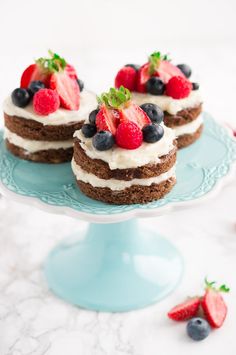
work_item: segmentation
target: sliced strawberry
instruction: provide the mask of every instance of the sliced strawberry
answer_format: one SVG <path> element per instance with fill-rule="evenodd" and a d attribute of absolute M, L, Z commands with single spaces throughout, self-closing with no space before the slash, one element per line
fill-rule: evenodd
<path fill-rule="evenodd" d="M 56 72 L 51 75 L 50 82 L 50 88 L 56 90 L 58 94 L 60 99 L 60 103 L 63 108 L 70 110 L 77 110 L 79 109 L 80 97 L 80 91 L 79 86 L 75 79 L 70 78 L 68 74 L 65 72 Z"/>
<path fill-rule="evenodd" d="M 31 81 L 31 78 L 33 74 L 36 69 L 36 64 L 32 64 L 26 68 L 23 73 L 21 77 L 20 87 L 23 88 L 28 88 L 29 85 Z"/>
<path fill-rule="evenodd" d="M 120 110 L 120 118 L 121 122 L 127 121 L 131 121 L 137 124 L 141 129 L 146 125 L 151 123 L 151 121 L 150 119 L 144 111 L 137 105 L 131 102 L 128 106 Z"/>
<path fill-rule="evenodd" d="M 150 77 L 149 70 L 149 63 L 147 63 L 142 66 L 141 67 L 138 71 L 137 75 L 137 79 L 136 90 L 141 93 L 145 93 L 146 91 L 146 83 Z"/>
<path fill-rule="evenodd" d="M 178 321 L 184 321 L 196 316 L 197 313 L 201 302 L 199 297 L 195 297 L 195 298 L 190 299 L 185 302 L 178 305 L 171 309 L 168 313 L 168 317 L 173 320 Z"/>
<path fill-rule="evenodd" d="M 219 291 L 212 289 L 207 289 L 201 303 L 204 312 L 207 319 L 209 323 L 213 328 L 217 328 L 221 327 L 226 317 L 227 313 L 227 307 L 225 303 L 223 298 L 219 292 Z"/>
<path fill-rule="evenodd" d="M 154 76 L 159 76 L 162 81 L 166 84 L 169 80 L 171 78 L 174 76 L 180 76 L 184 78 L 185 78 L 184 74 L 182 73 L 180 69 L 171 63 L 171 62 L 163 60 L 160 63 L 156 73 Z"/>
<path fill-rule="evenodd" d="M 66 64 L 65 70 L 69 76 L 73 79 L 77 79 L 78 78 L 77 75 L 75 68 L 70 64 Z"/>
<path fill-rule="evenodd" d="M 34 81 L 41 81 L 46 85 L 44 86 L 48 87 L 50 78 L 50 74 L 43 71 L 38 64 L 31 64 L 30 66 L 26 68 L 21 77 L 20 87 L 23 88 L 28 88 L 31 82 Z"/>
<path fill-rule="evenodd" d="M 116 76 L 115 81 L 115 87 L 118 88 L 121 86 L 123 86 L 129 90 L 132 91 L 134 91 L 136 87 L 137 72 L 134 68 L 130 67 L 122 67 L 124 68 L 120 69 Z"/>
<path fill-rule="evenodd" d="M 103 104 L 100 109 L 97 115 L 96 116 L 96 124 L 97 128 L 99 131 L 103 130 L 111 132 L 114 136 L 115 135 L 119 121 L 120 115 L 118 111 L 114 109 L 109 109 Z"/>

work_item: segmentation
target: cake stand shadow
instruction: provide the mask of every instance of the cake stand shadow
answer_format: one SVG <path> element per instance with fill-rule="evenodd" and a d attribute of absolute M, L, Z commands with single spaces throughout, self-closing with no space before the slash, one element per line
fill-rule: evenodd
<path fill-rule="evenodd" d="M 177 173 L 177 183 L 173 190 L 161 200 L 144 205 L 133 205 L 115 206 L 92 200 L 82 194 L 77 187 L 69 163 L 56 165 L 38 164 L 24 161 L 13 156 L 6 150 L 1 131 L 0 136 L 0 188 L 3 195 L 26 204 L 30 204 L 49 212 L 69 215 L 75 218 L 80 218 L 89 222 L 88 230 L 84 236 L 77 235 L 69 237 L 52 251 L 45 262 L 44 268 L 49 288 L 60 297 L 69 302 L 85 308 L 102 311 L 126 311 L 140 308 L 158 301 L 163 298 L 179 284 L 183 271 L 183 261 L 180 253 L 171 242 L 161 236 L 151 228 L 142 229 L 135 218 L 159 216 L 177 209 L 185 208 L 194 203 L 203 201 L 218 191 L 233 175 L 236 159 L 236 142 L 228 131 L 215 122 L 206 112 L 204 116 L 205 125 L 202 137 L 191 146 L 182 150 L 178 154 Z"/>

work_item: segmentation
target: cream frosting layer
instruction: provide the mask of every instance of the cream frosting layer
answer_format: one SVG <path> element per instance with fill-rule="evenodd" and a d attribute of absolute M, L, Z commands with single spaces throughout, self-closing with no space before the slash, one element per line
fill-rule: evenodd
<path fill-rule="evenodd" d="M 74 137 L 77 137 L 80 141 L 81 148 L 84 150 L 86 155 L 93 159 L 100 159 L 106 162 L 111 170 L 117 169 L 121 169 L 134 168 L 145 165 L 151 163 L 159 163 L 162 156 L 166 155 L 174 148 L 174 144 L 175 134 L 173 130 L 163 125 L 164 129 L 164 134 L 163 138 L 159 141 L 155 143 L 147 143 L 143 142 L 141 146 L 138 149 L 132 150 L 123 149 L 115 145 L 114 147 L 106 151 L 99 151 L 94 148 L 92 142 L 92 138 L 85 138 L 80 129 L 74 133 Z"/>
<path fill-rule="evenodd" d="M 202 103 L 202 99 L 199 90 L 193 90 L 195 91 L 191 91 L 190 95 L 186 98 L 177 100 L 165 95 L 152 95 L 147 93 L 143 93 L 145 94 L 133 92 L 132 95 L 132 99 L 136 104 L 140 105 L 146 103 L 152 103 L 158 105 L 163 111 L 167 111 L 169 113 L 173 115 L 180 111 L 184 109 L 191 108 L 195 107 Z"/>
<path fill-rule="evenodd" d="M 32 103 L 27 106 L 28 107 L 22 108 L 15 106 L 13 103 L 10 96 L 6 98 L 3 104 L 3 111 L 7 114 L 11 116 L 16 116 L 34 120 L 44 125 L 52 125 L 52 126 L 68 124 L 74 122 L 79 122 L 88 119 L 89 113 L 93 110 L 97 108 L 97 104 L 96 95 L 89 91 L 84 90 L 80 95 L 80 106 L 78 111 L 72 111 L 60 108 L 55 112 L 46 116 L 36 114 L 33 109 Z"/>
<path fill-rule="evenodd" d="M 4 132 L 4 138 L 10 140 L 8 141 L 18 147 L 22 148 L 28 152 L 30 153 L 34 153 L 39 151 L 53 149 L 61 149 L 59 148 L 67 149 L 72 147 L 73 145 L 73 140 L 61 141 L 41 141 L 31 140 L 23 138 L 16 134 L 12 132 L 5 127 Z"/>
<path fill-rule="evenodd" d="M 174 130 L 176 137 L 178 137 L 185 134 L 192 134 L 196 132 L 203 122 L 203 118 L 202 115 L 199 115 L 198 118 L 197 118 L 193 121 L 184 125 L 172 127 L 173 131 Z"/>
<path fill-rule="evenodd" d="M 99 178 L 95 174 L 88 173 L 84 170 L 76 163 L 74 159 L 72 161 L 72 169 L 75 175 L 77 180 L 83 181 L 84 183 L 88 183 L 94 187 L 98 187 L 102 188 L 106 187 L 114 191 L 120 191 L 130 187 L 134 185 L 149 186 L 152 184 L 158 184 L 171 178 L 171 177 L 175 177 L 175 165 L 168 171 L 156 177 L 149 178 L 145 179 L 135 179 L 128 181 L 112 179 L 107 180 Z"/>

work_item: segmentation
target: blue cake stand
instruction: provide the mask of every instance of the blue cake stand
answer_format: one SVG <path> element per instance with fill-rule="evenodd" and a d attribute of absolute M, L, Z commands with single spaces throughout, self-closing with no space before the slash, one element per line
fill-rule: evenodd
<path fill-rule="evenodd" d="M 236 142 L 228 131 L 215 122 L 208 114 L 204 114 L 205 127 L 202 137 L 193 145 L 178 152 L 177 175 L 177 183 L 173 190 L 161 200 L 144 205 L 132 205 L 116 206 L 102 203 L 88 198 L 78 189 L 69 163 L 57 165 L 40 164 L 28 162 L 17 158 L 7 152 L 4 144 L 2 131 L 0 135 L 0 168 L 1 192 L 7 196 L 38 207 L 50 212 L 64 214 L 86 220 L 90 223 L 86 235 L 70 238 L 55 248 L 48 257 L 45 263 L 45 273 L 49 286 L 58 296 L 71 303 L 90 309 L 104 311 L 126 311 L 139 308 L 158 301 L 163 298 L 177 286 L 180 281 L 183 271 L 183 263 L 181 255 L 171 243 L 150 228 L 141 229 L 136 221 L 137 217 L 159 216 L 174 209 L 179 209 L 202 199 L 217 191 L 230 175 L 231 168 L 236 160 Z"/>

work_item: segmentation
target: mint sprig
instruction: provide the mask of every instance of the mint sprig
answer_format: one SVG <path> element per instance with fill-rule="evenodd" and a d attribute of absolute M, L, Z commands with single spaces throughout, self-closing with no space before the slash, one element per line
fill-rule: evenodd
<path fill-rule="evenodd" d="M 153 75 L 158 68 L 160 64 L 161 61 L 166 60 L 170 61 L 169 57 L 168 59 L 168 54 L 166 54 L 162 55 L 161 52 L 158 51 L 151 54 L 148 59 L 149 59 L 150 66 L 149 67 L 149 74 L 152 75 Z"/>
<path fill-rule="evenodd" d="M 58 54 L 53 52 L 50 50 L 47 52 L 49 53 L 49 57 L 48 58 L 42 57 L 36 60 L 35 62 L 46 72 L 52 73 L 55 72 L 63 71 L 67 64 L 66 60 L 58 55 Z"/>
<path fill-rule="evenodd" d="M 205 279 L 205 284 L 207 289 L 211 289 L 215 291 L 227 293 L 230 292 L 230 288 L 228 287 L 224 284 L 222 284 L 219 288 L 215 287 L 216 283 L 216 281 L 209 282 L 206 277 Z"/>
<path fill-rule="evenodd" d="M 102 93 L 100 97 L 97 97 L 97 98 L 99 105 L 105 104 L 107 108 L 114 109 L 118 109 L 124 106 L 129 102 L 131 98 L 131 94 L 129 90 L 126 88 L 122 86 L 118 89 L 112 88 L 110 88 L 109 92 Z"/>

